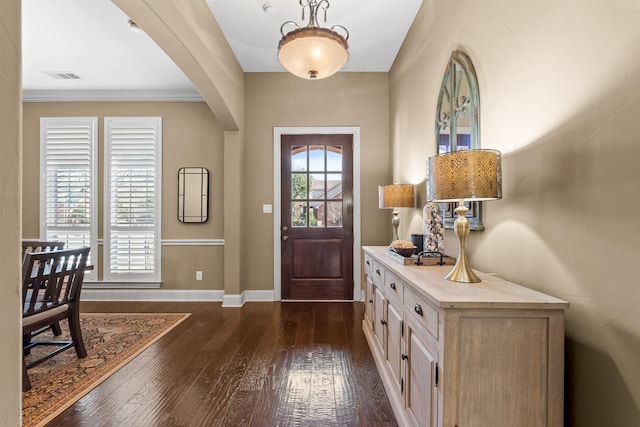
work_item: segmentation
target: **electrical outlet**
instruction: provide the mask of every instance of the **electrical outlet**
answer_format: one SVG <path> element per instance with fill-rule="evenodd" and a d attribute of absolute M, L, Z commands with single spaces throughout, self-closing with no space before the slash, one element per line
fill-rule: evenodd
<path fill-rule="evenodd" d="M 202 271 L 196 271 L 196 280 L 203 280 L 203 278 Z"/>

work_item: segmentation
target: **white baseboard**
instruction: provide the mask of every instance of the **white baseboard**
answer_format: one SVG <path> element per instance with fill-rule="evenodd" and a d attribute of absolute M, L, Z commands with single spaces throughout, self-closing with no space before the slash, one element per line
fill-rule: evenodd
<path fill-rule="evenodd" d="M 245 301 L 245 297 L 244 293 L 242 294 L 226 294 L 223 296 L 222 303 L 222 307 L 241 307 L 244 305 Z"/>
<path fill-rule="evenodd" d="M 178 301 L 182 302 L 195 301 L 222 301 L 224 291 L 220 290 L 164 290 L 156 289 L 152 290 L 130 289 L 82 289 L 81 301 Z"/>
<path fill-rule="evenodd" d="M 83 289 L 81 300 L 86 301 L 133 301 L 200 302 L 222 302 L 222 307 L 242 307 L 245 302 L 269 302 L 274 301 L 274 290 L 262 291 L 244 291 L 241 295 L 225 294 L 223 290 L 173 290 L 151 289 L 147 290 L 137 289 Z"/>
<path fill-rule="evenodd" d="M 242 292 L 245 296 L 245 302 L 270 302 L 275 301 L 275 295 L 273 290 L 249 290 Z"/>
<path fill-rule="evenodd" d="M 275 296 L 273 290 L 264 291 L 256 290 L 248 290 L 239 295 L 238 294 L 232 295 L 224 295 L 223 300 L 222 307 L 242 307 L 245 302 L 270 302 L 275 301 Z"/>

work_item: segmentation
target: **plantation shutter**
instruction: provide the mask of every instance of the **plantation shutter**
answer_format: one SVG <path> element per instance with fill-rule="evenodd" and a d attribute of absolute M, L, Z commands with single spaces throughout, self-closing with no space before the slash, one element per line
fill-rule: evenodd
<path fill-rule="evenodd" d="M 79 118 L 40 118 L 40 162 L 41 180 L 40 203 L 40 239 L 49 241 L 53 240 L 64 241 L 67 248 L 91 247 L 90 254 L 97 254 L 97 244 L 96 164 L 95 155 L 97 117 L 81 117 Z"/>
<path fill-rule="evenodd" d="M 105 212 L 105 243 L 104 250 L 105 261 L 104 280 L 109 281 L 160 281 L 160 271 L 161 147 L 161 117 L 144 118 L 105 118 L 105 203 L 109 205 Z"/>

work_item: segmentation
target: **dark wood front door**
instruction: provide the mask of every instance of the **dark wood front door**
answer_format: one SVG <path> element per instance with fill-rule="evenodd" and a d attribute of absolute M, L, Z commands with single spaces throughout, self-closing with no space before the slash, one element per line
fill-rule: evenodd
<path fill-rule="evenodd" d="M 347 134 L 321 135 L 281 135 L 282 190 L 281 228 L 282 299 L 319 300 L 353 300 L 353 161 L 352 135 Z"/>

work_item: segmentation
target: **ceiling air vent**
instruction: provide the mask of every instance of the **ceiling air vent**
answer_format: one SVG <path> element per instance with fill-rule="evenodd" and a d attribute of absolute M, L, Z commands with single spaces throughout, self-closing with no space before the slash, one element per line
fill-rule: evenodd
<path fill-rule="evenodd" d="M 67 79 L 65 80 L 74 79 L 80 79 L 80 76 L 72 72 L 43 72 L 46 74 L 51 77 L 55 79 Z"/>

